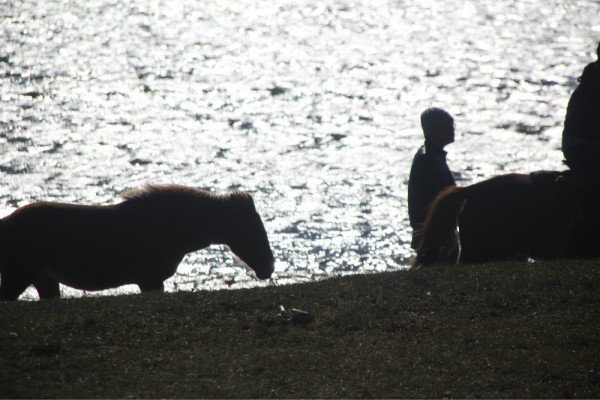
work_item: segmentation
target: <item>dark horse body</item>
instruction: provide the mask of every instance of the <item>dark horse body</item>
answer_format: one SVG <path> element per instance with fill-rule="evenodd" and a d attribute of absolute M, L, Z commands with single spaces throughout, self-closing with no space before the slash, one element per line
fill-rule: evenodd
<path fill-rule="evenodd" d="M 578 184 L 569 172 L 548 171 L 529 174 L 510 174 L 497 176 L 469 186 L 445 188 L 432 203 L 422 229 L 423 238 L 412 266 L 418 267 L 435 263 L 444 245 L 454 238 L 458 227 L 461 251 L 459 261 L 463 263 L 471 263 L 511 259 L 545 259 L 567 257 L 583 257 L 600 255 L 600 227 L 596 205 L 588 199 L 590 191 Z"/>
<path fill-rule="evenodd" d="M 124 201 L 118 204 L 105 206 L 89 206 L 44 202 L 34 203 L 20 208 L 0 221 L 0 300 L 15 300 L 31 283 L 35 286 L 41 298 L 59 297 L 59 282 L 81 290 L 100 290 L 136 283 L 142 291 L 163 290 L 163 281 L 173 275 L 185 254 L 204 248 L 212 244 L 225 244 L 256 272 L 257 278 L 266 279 L 272 275 L 274 261 L 265 229 L 249 194 L 241 192 L 220 195 L 182 186 L 151 186 L 123 194 Z"/>

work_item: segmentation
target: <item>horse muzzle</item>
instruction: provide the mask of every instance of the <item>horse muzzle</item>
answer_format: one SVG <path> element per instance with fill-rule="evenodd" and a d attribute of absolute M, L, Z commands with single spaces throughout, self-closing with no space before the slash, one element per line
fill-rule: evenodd
<path fill-rule="evenodd" d="M 274 261 L 271 261 L 266 265 L 264 269 L 259 270 L 255 270 L 255 275 L 256 273 L 257 278 L 262 280 L 269 279 L 274 271 Z"/>

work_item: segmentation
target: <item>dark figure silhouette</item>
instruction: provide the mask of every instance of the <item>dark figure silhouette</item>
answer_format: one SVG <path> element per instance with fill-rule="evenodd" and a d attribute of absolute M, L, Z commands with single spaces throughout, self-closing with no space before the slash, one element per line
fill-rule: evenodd
<path fill-rule="evenodd" d="M 565 162 L 569 167 L 579 178 L 600 185 L 600 42 L 597 49 L 598 60 L 587 65 L 579 79 L 579 84 L 572 94 L 568 104 L 564 125 L 562 141 L 562 148 L 565 158 Z"/>
<path fill-rule="evenodd" d="M 31 283 L 35 286 L 41 298 L 59 297 L 59 282 L 81 290 L 101 290 L 136 283 L 142 291 L 163 290 L 163 281 L 172 276 L 185 254 L 204 248 L 212 244 L 225 244 L 251 268 L 259 279 L 268 279 L 273 271 L 274 260 L 265 229 L 250 194 L 242 192 L 220 195 L 188 187 L 172 185 L 168 186 L 151 186 L 123 194 L 125 201 L 114 205 L 94 206 L 41 202 L 21 207 L 0 221 L 0 300 L 15 300 Z"/>
<path fill-rule="evenodd" d="M 418 248 L 422 236 L 420 230 L 425 219 L 428 207 L 439 192 L 446 187 L 455 185 L 454 179 L 446 161 L 446 152 L 443 148 L 454 141 L 454 119 L 446 110 L 433 107 L 425 110 L 421 115 L 421 123 L 425 139 L 425 143 L 416 153 L 412 164 L 408 186 L 408 205 L 410 222 L 413 229 L 413 234 L 411 246 L 414 249 Z"/>

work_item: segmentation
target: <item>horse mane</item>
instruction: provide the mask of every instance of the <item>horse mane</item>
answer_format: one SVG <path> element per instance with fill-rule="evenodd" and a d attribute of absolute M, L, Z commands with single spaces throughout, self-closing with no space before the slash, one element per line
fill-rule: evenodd
<path fill-rule="evenodd" d="M 208 191 L 191 187 L 173 184 L 169 185 L 163 185 L 147 184 L 141 188 L 130 190 L 121 195 L 124 201 L 128 203 L 141 201 L 145 202 L 163 200 L 171 200 L 176 198 L 181 200 L 185 199 L 194 201 L 203 200 L 226 203 L 229 202 L 238 206 L 252 206 L 254 209 L 254 203 L 251 195 L 246 192 L 240 191 L 235 191 L 223 194 L 218 194 Z"/>
<path fill-rule="evenodd" d="M 234 204 L 244 206 L 252 206 L 253 209 L 254 207 L 254 202 L 252 197 L 249 193 L 241 191 L 233 191 L 233 192 L 226 194 L 224 197 L 230 201 Z"/>
<path fill-rule="evenodd" d="M 164 198 L 181 197 L 191 197 L 195 198 L 202 197 L 207 197 L 213 194 L 204 190 L 178 185 L 163 185 L 147 184 L 141 188 L 133 189 L 121 194 L 121 196 L 126 202 Z"/>

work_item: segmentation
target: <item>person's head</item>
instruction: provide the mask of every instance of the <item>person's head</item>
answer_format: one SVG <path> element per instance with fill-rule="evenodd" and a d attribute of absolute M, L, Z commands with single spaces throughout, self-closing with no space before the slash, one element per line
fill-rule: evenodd
<path fill-rule="evenodd" d="M 448 112 L 440 108 L 432 107 L 425 110 L 421 115 L 421 124 L 426 140 L 430 141 L 442 147 L 454 142 L 454 119 Z"/>

